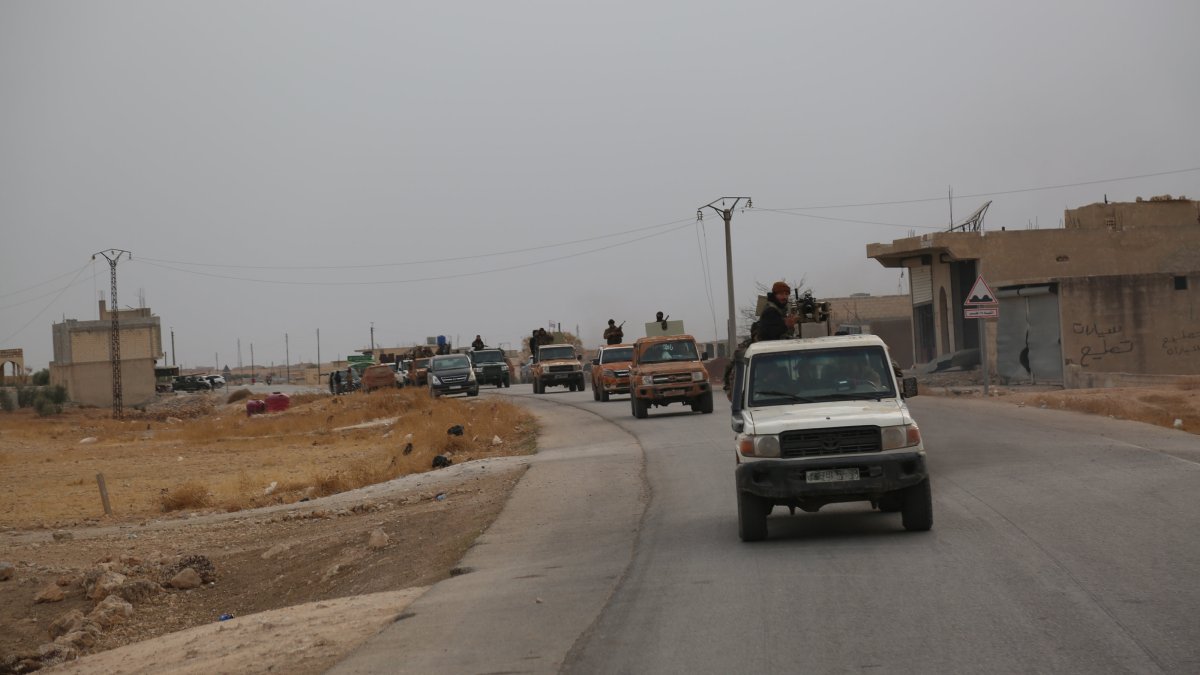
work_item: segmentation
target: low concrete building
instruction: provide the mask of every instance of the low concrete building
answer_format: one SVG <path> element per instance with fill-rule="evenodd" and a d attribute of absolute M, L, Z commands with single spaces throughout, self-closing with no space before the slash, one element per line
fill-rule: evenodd
<path fill-rule="evenodd" d="M 999 320 L 987 320 L 986 340 L 993 372 L 1007 382 L 1060 382 L 1069 387 L 1104 385 L 1200 373 L 1200 203 L 1167 197 L 1131 203 L 1094 204 L 1066 211 L 1063 229 L 936 233 L 867 245 L 867 255 L 887 267 L 906 268 L 909 275 L 915 359 L 920 363 L 961 350 L 979 347 L 978 319 L 963 318 L 964 300 L 978 276 L 983 275 L 999 301 Z"/>
<path fill-rule="evenodd" d="M 104 407 L 112 406 L 112 370 L 109 351 L 112 331 L 112 316 L 102 299 L 99 303 L 99 319 L 92 321 L 70 319 L 52 326 L 54 360 L 50 363 L 50 382 L 66 387 L 70 400 L 85 405 Z M 155 365 L 163 356 L 160 320 L 149 308 L 119 310 L 122 395 L 124 405 L 137 407 L 151 402 L 155 396 Z"/>
<path fill-rule="evenodd" d="M 855 330 L 879 336 L 888 346 L 889 352 L 900 367 L 907 368 L 913 364 L 912 303 L 909 295 L 895 295 L 877 296 L 862 293 L 844 297 L 820 299 L 830 303 L 830 325 L 835 334 L 840 329 Z"/>

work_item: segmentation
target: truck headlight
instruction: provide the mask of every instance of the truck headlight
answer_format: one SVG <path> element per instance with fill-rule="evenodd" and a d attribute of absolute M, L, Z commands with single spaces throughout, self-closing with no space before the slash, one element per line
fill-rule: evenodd
<path fill-rule="evenodd" d="M 607 369 L 605 369 L 601 371 L 602 376 L 612 378 L 610 377 L 615 377 L 615 372 L 611 370 Z"/>
<path fill-rule="evenodd" d="M 703 381 L 707 379 L 707 373 L 700 371 L 696 371 L 692 373 L 692 381 L 695 382 Z"/>
<path fill-rule="evenodd" d="M 890 450 L 919 445 L 921 442 L 921 435 L 918 427 L 915 423 L 911 424 L 883 427 L 881 429 L 882 450 Z"/>
<path fill-rule="evenodd" d="M 778 435 L 743 435 L 739 440 L 739 451 L 743 456 L 750 457 L 777 458 L 780 456 L 780 443 Z"/>
<path fill-rule="evenodd" d="M 641 377 L 641 381 L 642 385 L 646 385 L 648 386 L 654 384 L 653 380 L 653 376 L 648 375 Z"/>
<path fill-rule="evenodd" d="M 506 365 L 501 365 L 501 370 L 506 372 L 507 371 L 509 370 L 509 367 Z"/>
<path fill-rule="evenodd" d="M 477 380 L 476 375 L 474 371 L 470 371 L 468 377 L 469 381 L 473 382 Z"/>
<path fill-rule="evenodd" d="M 430 374 L 428 375 L 431 384 L 436 385 L 442 385 L 441 380 L 436 375 Z"/>

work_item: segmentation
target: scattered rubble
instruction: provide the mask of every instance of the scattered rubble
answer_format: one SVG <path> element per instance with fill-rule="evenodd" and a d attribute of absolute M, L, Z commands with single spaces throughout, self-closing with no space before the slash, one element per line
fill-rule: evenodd
<path fill-rule="evenodd" d="M 372 550 L 381 550 L 387 547 L 390 543 L 390 539 L 386 533 L 381 529 L 377 528 L 370 533 L 367 546 Z"/>

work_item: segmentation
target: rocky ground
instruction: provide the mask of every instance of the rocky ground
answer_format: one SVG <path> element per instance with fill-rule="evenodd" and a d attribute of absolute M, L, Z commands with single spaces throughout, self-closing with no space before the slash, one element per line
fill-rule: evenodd
<path fill-rule="evenodd" d="M 52 666 L 87 672 L 147 672 L 319 672 L 398 615 L 417 590 L 460 571 L 454 568 L 469 546 L 495 519 L 526 466 L 537 426 L 529 415 L 509 403 L 483 399 L 431 401 L 422 391 L 300 399 L 286 415 L 248 419 L 239 405 L 214 396 L 173 397 L 120 423 L 106 418 L 104 411 L 76 410 L 46 419 L 18 413 L 0 415 L 0 611 L 0 674 L 28 672 Z M 115 516 L 99 515 L 95 472 L 107 471 Z M 199 486 L 188 503 L 167 502 L 193 483 Z M 155 638 L 171 635 L 166 648 Z"/>
<path fill-rule="evenodd" d="M 443 476 L 399 479 L 392 485 L 271 509 L 108 527 L 101 531 L 8 532 L 5 536 L 0 588 L 0 673 L 21 673 L 193 627 L 221 623 L 221 619 L 334 599 L 426 586 L 457 572 L 453 565 L 496 516 L 525 468 L 525 458 L 510 458 L 453 466 Z M 321 647 L 352 646 L 378 629 L 379 621 L 369 620 L 343 636 L 336 621 L 324 627 Z M 306 650 L 280 644 L 281 651 L 257 665 L 294 673 L 289 662 L 310 660 Z M 203 646 L 215 633 L 179 654 L 177 665 L 223 653 L 219 646 Z M 172 672 L 160 657 L 153 668 L 148 661 L 126 661 L 122 671 Z M 269 621 L 274 625 L 295 621 L 286 611 Z M 75 670 L 100 673 L 107 668 L 90 669 L 85 658 Z M 296 611 L 321 614 L 319 606 Z"/>

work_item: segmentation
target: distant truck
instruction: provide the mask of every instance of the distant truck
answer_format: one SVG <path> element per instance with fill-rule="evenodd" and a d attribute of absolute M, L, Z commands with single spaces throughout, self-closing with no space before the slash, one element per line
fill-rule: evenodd
<path fill-rule="evenodd" d="M 739 537 L 746 542 L 767 538 L 768 516 L 776 505 L 814 513 L 827 504 L 864 501 L 884 512 L 900 512 L 905 530 L 926 531 L 932 527 L 932 503 L 926 456 L 921 433 L 904 400 L 917 394 L 916 378 L 897 378 L 885 343 L 875 335 L 854 335 L 758 342 L 750 346 L 734 363 L 731 397 L 732 429 L 737 434 L 734 448 Z"/>
<path fill-rule="evenodd" d="M 591 374 L 591 382 L 594 400 L 607 402 L 611 395 L 629 393 L 630 387 L 630 368 L 633 349 L 633 344 L 616 344 L 601 347 L 592 363 Z"/>
<path fill-rule="evenodd" d="M 511 367 L 503 350 L 499 349 L 489 349 L 485 348 L 469 352 L 478 384 L 492 384 L 498 387 L 510 387 L 512 379 Z"/>
<path fill-rule="evenodd" d="M 640 338 L 633 345 L 629 375 L 632 413 L 637 419 L 647 418 L 650 407 L 681 403 L 689 405 L 693 411 L 708 414 L 713 412 L 713 395 L 709 374 L 703 364 L 695 340 L 692 336 L 685 334 Z"/>
<path fill-rule="evenodd" d="M 585 387 L 581 361 L 582 357 L 571 344 L 550 344 L 539 346 L 535 361 L 531 367 L 531 377 L 533 381 L 534 394 L 544 394 L 546 386 L 565 386 L 571 391 L 582 391 Z"/>

